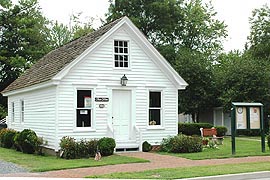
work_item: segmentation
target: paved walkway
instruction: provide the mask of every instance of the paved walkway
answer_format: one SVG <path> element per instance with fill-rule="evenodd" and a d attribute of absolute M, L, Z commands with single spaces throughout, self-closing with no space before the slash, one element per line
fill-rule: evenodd
<path fill-rule="evenodd" d="M 69 178 L 81 178 L 86 176 L 95 175 L 105 174 L 117 172 L 131 172 L 149 170 L 153 169 L 166 168 L 184 167 L 199 166 L 211 165 L 232 164 L 254 162 L 261 162 L 270 161 L 270 156 L 260 156 L 252 157 L 234 158 L 220 159 L 198 160 L 189 160 L 184 158 L 165 155 L 161 155 L 154 153 L 135 152 L 133 153 L 122 153 L 119 155 L 141 158 L 146 159 L 151 161 L 148 163 L 142 163 L 124 164 L 112 165 L 96 167 L 83 168 L 64 170 L 44 172 L 42 173 L 23 173 L 7 174 L 3 176 L 16 177 L 46 177 Z"/>

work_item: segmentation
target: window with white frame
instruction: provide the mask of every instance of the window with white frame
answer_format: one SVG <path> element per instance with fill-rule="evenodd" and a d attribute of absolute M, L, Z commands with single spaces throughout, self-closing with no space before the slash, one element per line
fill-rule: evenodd
<path fill-rule="evenodd" d="M 128 41 L 124 41 L 116 40 L 114 42 L 114 67 L 128 68 L 129 66 L 129 56 Z"/>
<path fill-rule="evenodd" d="M 25 105 L 24 100 L 19 101 L 22 103 L 20 103 L 21 105 L 21 116 L 20 116 L 22 124 L 24 121 L 24 117 Z"/>
<path fill-rule="evenodd" d="M 77 100 L 76 117 L 76 127 L 91 127 L 92 115 L 92 91 L 90 90 L 77 90 Z"/>
<path fill-rule="evenodd" d="M 15 120 L 15 103 L 13 102 L 11 102 L 11 119 L 13 123 Z"/>
<path fill-rule="evenodd" d="M 149 94 L 149 125 L 161 125 L 161 114 L 162 108 L 161 95 L 161 91 L 150 91 Z"/>

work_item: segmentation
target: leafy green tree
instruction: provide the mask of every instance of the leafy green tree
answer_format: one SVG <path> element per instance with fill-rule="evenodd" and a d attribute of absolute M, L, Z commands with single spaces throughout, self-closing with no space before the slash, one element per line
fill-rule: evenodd
<path fill-rule="evenodd" d="M 57 21 L 53 22 L 51 22 L 51 28 L 50 35 L 49 37 L 51 42 L 52 48 L 56 48 L 61 46 L 71 41 L 87 34 L 94 31 L 93 27 L 92 26 L 93 18 L 87 19 L 88 20 L 84 23 L 81 21 L 80 20 L 81 13 L 77 13 L 79 14 L 74 14 L 70 16 L 70 18 L 69 25 L 65 25 L 62 23 L 58 23 Z"/>
<path fill-rule="evenodd" d="M 181 75 L 189 85 L 187 87 L 185 91 L 179 91 L 179 108 L 180 112 L 184 112 L 192 115 L 193 121 L 198 122 L 199 118 L 201 112 L 208 110 L 215 105 L 216 101 L 215 100 L 215 88 L 214 84 L 212 71 L 211 67 L 210 62 L 203 58 L 207 58 L 203 54 L 187 48 L 181 48 L 177 53 L 177 58 L 176 56 L 177 61 L 176 68 L 178 72 L 181 72 Z"/>
<path fill-rule="evenodd" d="M 252 16 L 250 19 L 251 30 L 250 34 L 248 38 L 247 48 L 247 52 L 250 52 L 254 57 L 263 59 L 269 62 L 270 60 L 270 50 L 269 52 L 270 46 L 270 8 L 266 5 L 265 4 L 262 8 L 256 9 L 253 11 Z"/>
<path fill-rule="evenodd" d="M 257 79 L 257 84 L 258 84 L 256 94 L 260 94 L 260 98 L 255 99 L 264 104 L 264 109 L 265 117 L 269 117 L 270 111 L 270 100 L 269 96 L 270 92 L 270 78 L 269 74 L 270 66 L 269 61 L 270 63 L 270 10 L 269 6 L 265 5 L 260 8 L 253 10 L 252 15 L 249 20 L 250 25 L 251 27 L 250 34 L 248 37 L 248 41 L 246 47 L 245 56 L 249 56 L 253 59 L 258 72 L 255 76 L 261 75 L 261 77 Z M 268 127 L 268 121 L 265 121 L 265 127 Z M 264 94 L 261 93 L 264 92 Z"/>
<path fill-rule="evenodd" d="M 56 21 L 57 22 L 52 22 L 52 25 L 50 33 L 50 38 L 52 43 L 52 47 L 55 48 L 59 47 L 67 43 L 72 40 L 72 36 L 70 30 L 69 32 L 68 26 L 65 25 Z"/>
<path fill-rule="evenodd" d="M 196 51 L 210 54 L 214 54 L 218 51 L 222 49 L 222 41 L 227 35 L 226 27 L 224 23 L 219 21 L 214 18 L 216 14 L 211 4 L 203 4 L 202 0 L 195 0 L 191 1 L 187 0 L 132 0 L 128 1 L 122 0 L 116 0 L 115 3 L 111 2 L 107 16 L 107 22 L 123 16 L 128 16 L 135 24 L 148 38 L 155 46 L 160 46 L 171 45 L 176 49 L 182 47 L 189 48 Z"/>
<path fill-rule="evenodd" d="M 14 5 L 9 1 L 8 0 L 2 1 L 1 6 L 4 6 L 5 8 L 0 9 L 0 68 L 0 92 L 5 88 L 20 75 L 23 71 L 31 66 L 34 62 L 40 58 L 50 50 L 47 39 L 48 29 L 46 26 L 48 22 L 41 12 L 37 0 L 20 0 L 18 4 Z M 6 99 L 1 96 L 0 99 L 0 104 L 6 106 Z"/>
<path fill-rule="evenodd" d="M 220 63 L 215 66 L 215 77 L 214 81 L 216 82 L 219 93 L 219 99 L 221 103 L 225 108 L 226 112 L 230 110 L 232 102 L 261 102 L 266 105 L 269 104 L 270 97 L 269 92 L 269 85 L 270 79 L 269 68 L 266 63 L 259 60 L 247 54 L 242 54 L 236 51 L 227 54 L 223 54 L 220 58 Z"/>
<path fill-rule="evenodd" d="M 173 66 L 177 71 L 189 84 L 186 90 L 179 92 L 179 98 L 180 102 L 179 111 L 192 114 L 194 118 L 199 116 L 200 111 L 214 106 L 213 94 L 214 84 L 212 81 L 212 63 L 216 61 L 216 58 L 222 49 L 222 41 L 227 36 L 226 25 L 215 18 L 216 13 L 210 3 L 205 3 L 201 0 L 128 0 L 116 0 L 115 3 L 111 2 L 107 15 L 107 22 L 123 16 L 128 16 L 139 29 L 144 33 L 151 43 L 155 45 L 159 51 Z"/>
<path fill-rule="evenodd" d="M 21 0 L 16 4 L 12 4 L 10 0 L 5 0 L 0 2 L 0 25 L 0 92 L 4 89 L 12 82 L 23 72 L 52 49 L 59 47 L 74 39 L 93 31 L 92 24 L 92 19 L 89 19 L 85 24 L 79 21 L 80 14 L 71 16 L 70 25 L 66 26 L 62 24 L 49 22 L 43 15 L 37 0 Z M 3 107 L 0 110 L 4 112 L 6 105 L 6 98 L 0 95 L 0 103 Z"/>
<path fill-rule="evenodd" d="M 163 44 L 162 40 L 163 41 L 170 41 L 174 42 L 173 35 L 174 30 L 176 26 L 181 20 L 183 16 L 181 11 L 180 2 L 172 0 L 131 0 L 127 1 L 123 0 L 116 0 L 114 4 L 112 1 L 109 8 L 109 12 L 105 15 L 107 16 L 107 21 L 111 21 L 124 16 L 128 16 L 135 24 L 148 38 L 153 44 Z"/>
<path fill-rule="evenodd" d="M 12 4 L 11 0 L 1 0 L 0 2 L 0 6 L 3 8 L 7 8 L 11 6 Z"/>

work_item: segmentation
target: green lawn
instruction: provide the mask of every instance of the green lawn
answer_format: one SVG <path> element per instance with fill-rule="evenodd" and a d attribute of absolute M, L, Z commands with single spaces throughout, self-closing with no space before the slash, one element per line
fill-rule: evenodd
<path fill-rule="evenodd" d="M 25 168 L 33 172 L 40 172 L 54 170 L 66 169 L 77 168 L 86 167 L 101 166 L 105 165 L 122 164 L 129 163 L 148 162 L 150 162 L 146 160 L 137 158 L 127 157 L 117 155 L 113 155 L 108 157 L 102 157 L 101 161 L 95 161 L 94 158 L 88 159 L 83 159 L 69 160 L 58 158 L 54 156 L 41 156 L 28 154 L 24 154 L 11 149 L 0 148 L 0 159 L 20 165 Z"/>
<path fill-rule="evenodd" d="M 238 157 L 253 156 L 257 156 L 270 155 L 270 151 L 269 151 L 268 147 L 266 147 L 266 152 L 264 153 L 261 152 L 261 142 L 253 139 L 247 139 L 250 137 L 236 138 L 236 154 L 233 156 L 231 152 L 231 138 L 227 136 L 224 140 L 224 144 L 218 146 L 218 149 L 211 149 L 207 148 L 202 151 L 204 152 L 194 153 L 166 153 L 160 152 L 160 154 L 164 154 L 182 157 L 194 160 L 208 159 L 221 158 Z M 266 145 L 267 146 L 267 142 Z"/>
<path fill-rule="evenodd" d="M 189 178 L 193 177 L 210 176 L 227 174 L 231 174 L 248 172 L 265 171 L 269 171 L 270 169 L 270 162 L 262 162 L 258 163 L 251 163 L 233 164 L 221 165 L 211 166 L 207 166 L 185 167 L 181 168 L 161 169 L 151 170 L 142 172 L 126 173 L 116 173 L 104 175 L 96 176 L 91 176 L 91 178 L 106 178 L 127 179 L 172 179 Z"/>
<path fill-rule="evenodd" d="M 187 178 L 194 177 L 209 176 L 227 174 L 239 173 L 261 171 L 270 171 L 270 162 L 260 162 L 258 163 L 252 163 L 232 164 L 211 166 L 207 166 L 185 167 L 180 168 L 164 169 L 150 170 L 142 172 L 126 173 L 116 173 L 98 176 L 93 176 L 91 177 L 106 178 L 119 178 L 130 179 L 155 179 L 159 178 L 164 179 L 168 179 Z M 236 138 L 236 155 L 234 156 L 231 155 L 231 140 L 229 137 L 224 139 L 224 144 L 220 145 L 218 149 L 204 149 L 203 152 L 197 153 L 184 153 L 180 154 L 168 153 L 160 153 L 164 154 L 182 157 L 195 160 L 221 158 L 236 157 L 253 156 L 270 155 L 269 147 L 266 147 L 266 152 L 264 153 L 261 152 L 261 142 L 255 140 L 259 138 L 241 137 L 243 138 Z"/>

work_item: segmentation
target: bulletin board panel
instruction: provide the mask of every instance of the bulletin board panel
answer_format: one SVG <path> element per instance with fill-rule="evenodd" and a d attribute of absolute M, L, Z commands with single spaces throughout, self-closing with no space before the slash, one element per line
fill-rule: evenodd
<path fill-rule="evenodd" d="M 260 108 L 258 107 L 250 107 L 250 129 L 260 129 Z"/>
<path fill-rule="evenodd" d="M 236 110 L 236 129 L 247 129 L 247 111 L 246 107 L 237 107 Z"/>

